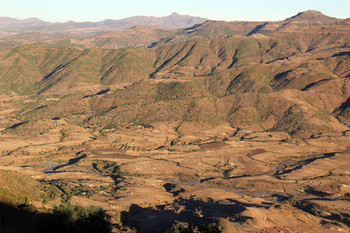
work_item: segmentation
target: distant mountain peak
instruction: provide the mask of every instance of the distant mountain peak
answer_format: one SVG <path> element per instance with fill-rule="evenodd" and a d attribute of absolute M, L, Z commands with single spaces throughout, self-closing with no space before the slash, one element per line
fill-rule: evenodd
<path fill-rule="evenodd" d="M 314 10 L 306 10 L 308 11 L 301 12 L 296 15 L 303 15 L 307 16 L 305 15 L 312 16 L 323 16 L 321 15 L 325 16 L 322 12 Z"/>
<path fill-rule="evenodd" d="M 169 16 L 179 16 L 181 15 L 176 12 L 174 12 Z"/>
<path fill-rule="evenodd" d="M 291 17 L 286 20 L 291 21 L 328 21 L 335 21 L 339 19 L 331 17 L 324 15 L 322 12 L 314 10 L 309 10 L 307 11 L 301 12 L 296 15 Z"/>
<path fill-rule="evenodd" d="M 29 22 L 44 22 L 44 21 L 38 18 L 34 17 L 29 17 L 31 18 L 28 18 L 22 21 Z"/>

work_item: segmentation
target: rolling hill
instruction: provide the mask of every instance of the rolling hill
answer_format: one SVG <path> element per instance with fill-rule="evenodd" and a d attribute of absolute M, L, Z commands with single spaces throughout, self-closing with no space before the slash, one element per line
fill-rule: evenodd
<path fill-rule="evenodd" d="M 234 35 L 217 38 L 209 38 L 201 37 L 183 41 L 161 44 L 148 48 L 103 49 L 94 48 L 82 50 L 70 48 L 54 48 L 37 44 L 23 46 L 0 52 L 1 63 L 5 64 L 0 71 L 2 92 L 7 94 L 50 95 L 59 95 L 63 96 L 61 101 L 31 111 L 20 118 L 26 121 L 34 116 L 51 118 L 80 113 L 81 119 L 74 123 L 85 125 L 97 125 L 102 128 L 108 125 L 121 125 L 130 123 L 149 124 L 161 121 L 193 121 L 209 124 L 227 122 L 236 127 L 251 125 L 260 125 L 264 130 L 281 131 L 304 137 L 327 132 L 342 132 L 348 130 L 348 108 L 350 67 L 349 50 L 350 29 L 347 23 L 342 24 L 337 19 L 335 23 L 321 26 L 317 24 L 308 29 L 291 27 L 280 29 L 266 35 L 254 34 L 250 36 Z M 154 28 L 135 27 L 129 30 L 126 34 L 112 33 L 102 34 L 90 41 L 104 47 L 111 36 L 121 39 L 136 47 L 136 42 L 125 40 L 125 37 L 153 33 L 155 39 L 173 32 Z M 75 95 L 73 106 L 67 103 L 65 95 Z M 71 109 L 61 108 L 61 104 L 72 107 Z M 218 27 L 214 22 L 211 27 Z M 143 42 L 149 44 L 151 40 Z M 86 94 L 73 94 L 82 92 Z M 67 100 L 72 101 L 71 96 Z"/>

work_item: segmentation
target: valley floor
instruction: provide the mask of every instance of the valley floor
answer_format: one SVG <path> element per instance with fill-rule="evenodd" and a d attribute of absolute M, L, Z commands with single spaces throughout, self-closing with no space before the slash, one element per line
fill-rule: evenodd
<path fill-rule="evenodd" d="M 39 136 L 18 136 L 7 134 L 0 135 L 0 147 L 3 151 L 0 160 L 0 169 L 14 171 L 34 178 L 55 194 L 45 200 L 32 200 L 33 204 L 39 207 L 51 207 L 65 201 L 82 205 L 94 205 L 101 206 L 114 216 L 113 221 L 124 229 L 136 228 L 143 232 L 163 232 L 176 220 L 204 225 L 217 220 L 226 232 L 348 232 L 350 223 L 350 184 L 349 179 L 350 173 L 350 133 L 323 134 L 307 139 L 290 138 L 287 133 L 263 132 L 259 126 L 237 129 L 232 128 L 228 125 L 221 125 L 214 128 L 205 128 L 194 123 L 181 123 L 177 122 L 156 124 L 151 127 L 133 126 L 101 131 L 93 131 L 63 122 L 59 127 Z"/>

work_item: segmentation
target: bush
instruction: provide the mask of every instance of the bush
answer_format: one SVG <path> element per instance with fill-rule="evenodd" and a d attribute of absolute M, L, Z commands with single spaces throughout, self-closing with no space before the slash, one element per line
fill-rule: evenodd
<path fill-rule="evenodd" d="M 166 231 L 168 233 L 221 233 L 222 231 L 221 227 L 216 223 L 211 223 L 207 225 L 197 224 L 188 223 L 184 223 L 177 221 L 175 221 L 171 228 Z"/>
<path fill-rule="evenodd" d="M 313 215 L 318 216 L 321 214 L 321 210 L 320 212 L 321 207 L 317 204 L 309 201 L 307 200 L 290 200 L 290 202 L 292 205 L 293 206 L 304 211 Z"/>
<path fill-rule="evenodd" d="M 98 160 L 96 162 L 92 164 L 94 169 L 102 174 L 107 175 L 113 175 L 120 176 L 121 174 L 120 167 L 117 163 L 108 161 Z"/>
<path fill-rule="evenodd" d="M 61 204 L 63 205 L 57 206 L 53 209 L 53 213 L 50 220 L 41 228 L 41 232 L 64 233 L 96 233 L 94 232 L 103 233 L 107 233 L 111 231 L 112 226 L 110 222 L 108 221 L 110 217 L 106 213 L 106 211 L 99 207 L 92 206 L 90 207 L 84 207 L 76 205 L 66 204 Z"/>

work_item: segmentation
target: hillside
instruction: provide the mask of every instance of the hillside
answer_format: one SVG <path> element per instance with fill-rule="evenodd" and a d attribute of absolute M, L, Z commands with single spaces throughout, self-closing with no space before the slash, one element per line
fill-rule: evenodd
<path fill-rule="evenodd" d="M 91 96 L 102 90 L 111 90 L 98 96 L 98 109 L 94 108 L 95 98 L 76 99 L 80 110 L 69 109 L 61 113 L 57 112 L 60 108 L 54 104 L 33 111 L 39 116 L 53 118 L 55 114 L 64 115 L 77 111 L 84 115 L 79 124 L 98 124 L 104 127 L 109 124 L 118 125 L 135 122 L 150 124 L 160 121 L 195 121 L 214 124 L 221 122 L 227 122 L 236 127 L 255 124 L 260 124 L 265 130 L 284 131 L 292 135 L 309 136 L 320 133 L 347 131 L 345 116 L 347 111 L 344 106 L 349 96 L 349 87 L 348 78 L 350 74 L 348 50 L 350 28 L 345 25 L 340 28 L 338 23 L 321 28 L 317 26 L 307 31 L 303 29 L 291 29 L 274 32 L 268 36 L 260 37 L 252 36 L 248 37 L 238 36 L 214 39 L 195 39 L 183 42 L 155 46 L 151 49 L 127 48 L 116 50 L 95 49 L 81 50 L 43 47 L 39 45 L 30 45 L 0 52 L 2 64 L 16 64 L 3 67 L 0 71 L 2 79 L 2 92 L 8 94 L 67 94 L 79 92 L 89 92 Z M 154 116 L 151 109 L 172 109 Z M 169 92 L 164 97 L 160 97 L 160 91 Z M 136 28 L 131 30 L 144 30 L 149 28 Z M 102 34 L 99 39 L 104 38 L 107 34 Z M 129 96 L 134 96 L 130 103 Z M 158 83 L 166 83 L 160 87 Z M 139 106 L 139 101 L 145 104 Z M 120 90 L 124 86 L 128 88 Z"/>
<path fill-rule="evenodd" d="M 0 192 L 0 203 L 8 202 L 16 204 L 21 203 L 19 204 L 24 204 L 26 197 L 28 203 L 41 200 L 41 196 L 45 194 L 41 190 L 41 185 L 38 181 L 20 173 L 14 171 L 8 170 L 0 170 L 0 179 L 1 183 Z"/>
<path fill-rule="evenodd" d="M 89 38 L 87 40 L 95 45 L 99 48 L 111 49 L 115 49 L 127 47 L 131 48 L 140 47 L 150 47 L 156 42 L 164 38 L 175 34 L 177 30 L 164 29 L 156 27 L 136 26 L 129 29 L 117 32 L 111 32 L 101 33 Z"/>

